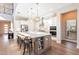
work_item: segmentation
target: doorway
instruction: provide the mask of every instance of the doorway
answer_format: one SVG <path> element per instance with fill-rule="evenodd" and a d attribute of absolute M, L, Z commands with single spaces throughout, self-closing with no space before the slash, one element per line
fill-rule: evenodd
<path fill-rule="evenodd" d="M 73 10 L 62 14 L 62 26 L 61 24 L 62 32 L 63 40 L 71 42 L 77 43 L 77 10 Z"/>
<path fill-rule="evenodd" d="M 0 33 L 1 35 L 6 34 L 8 34 L 8 30 L 11 24 L 11 22 L 9 21 L 0 21 Z"/>

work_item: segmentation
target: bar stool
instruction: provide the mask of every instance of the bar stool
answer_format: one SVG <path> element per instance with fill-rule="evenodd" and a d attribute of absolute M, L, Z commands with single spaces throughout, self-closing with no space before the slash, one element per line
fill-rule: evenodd
<path fill-rule="evenodd" d="M 17 40 L 18 46 L 20 43 L 20 38 L 21 37 L 17 36 Z"/>
<path fill-rule="evenodd" d="M 20 50 L 22 45 L 23 47 L 23 56 L 25 53 L 27 48 L 27 51 L 30 55 L 32 51 L 32 42 L 31 38 L 26 37 L 21 35 L 16 36 L 18 37 L 17 42 L 20 46 Z"/>
<path fill-rule="evenodd" d="M 20 46 L 20 50 L 21 48 L 21 47 L 24 42 L 24 36 L 20 35 L 16 36 L 18 37 L 17 42 Z"/>
<path fill-rule="evenodd" d="M 28 53 L 29 51 L 29 56 L 31 54 L 32 50 L 32 40 L 30 39 L 25 38 L 24 41 L 24 48 L 23 55 L 24 55 L 26 51 L 25 52 L 26 48 Z"/>

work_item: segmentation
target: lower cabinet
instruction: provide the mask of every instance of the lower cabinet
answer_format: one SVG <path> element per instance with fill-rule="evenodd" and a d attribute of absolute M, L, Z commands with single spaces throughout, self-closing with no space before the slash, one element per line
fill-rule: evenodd
<path fill-rule="evenodd" d="M 51 47 L 51 36 L 45 36 L 44 41 L 44 49 L 46 50 Z"/>
<path fill-rule="evenodd" d="M 43 36 L 45 37 L 40 37 L 35 39 L 34 46 L 34 54 L 39 55 L 37 54 L 41 54 L 51 47 L 51 36 Z"/>

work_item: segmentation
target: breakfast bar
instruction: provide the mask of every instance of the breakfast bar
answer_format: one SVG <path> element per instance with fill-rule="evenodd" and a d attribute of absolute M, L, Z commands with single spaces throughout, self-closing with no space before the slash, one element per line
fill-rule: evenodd
<path fill-rule="evenodd" d="M 37 32 L 30 31 L 26 32 L 18 32 L 18 35 L 17 36 L 22 38 L 22 40 L 26 40 L 25 39 L 30 41 L 30 44 L 29 42 L 27 48 L 29 45 L 29 51 L 30 52 L 24 51 L 27 50 L 28 48 L 24 49 L 23 55 L 24 54 L 29 54 L 34 55 L 32 54 L 37 55 L 39 55 L 43 53 L 49 49 L 50 47 L 51 49 L 51 37 L 50 33 L 41 32 Z M 19 40 L 19 39 L 18 38 L 18 40 Z"/>

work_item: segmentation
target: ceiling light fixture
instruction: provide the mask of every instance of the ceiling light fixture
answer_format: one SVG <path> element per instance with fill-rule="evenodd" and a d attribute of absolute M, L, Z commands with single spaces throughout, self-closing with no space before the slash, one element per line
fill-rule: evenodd
<path fill-rule="evenodd" d="M 38 14 L 38 7 L 39 3 L 36 3 L 37 7 L 37 15 L 34 19 L 36 22 L 40 21 L 40 18 Z"/>

